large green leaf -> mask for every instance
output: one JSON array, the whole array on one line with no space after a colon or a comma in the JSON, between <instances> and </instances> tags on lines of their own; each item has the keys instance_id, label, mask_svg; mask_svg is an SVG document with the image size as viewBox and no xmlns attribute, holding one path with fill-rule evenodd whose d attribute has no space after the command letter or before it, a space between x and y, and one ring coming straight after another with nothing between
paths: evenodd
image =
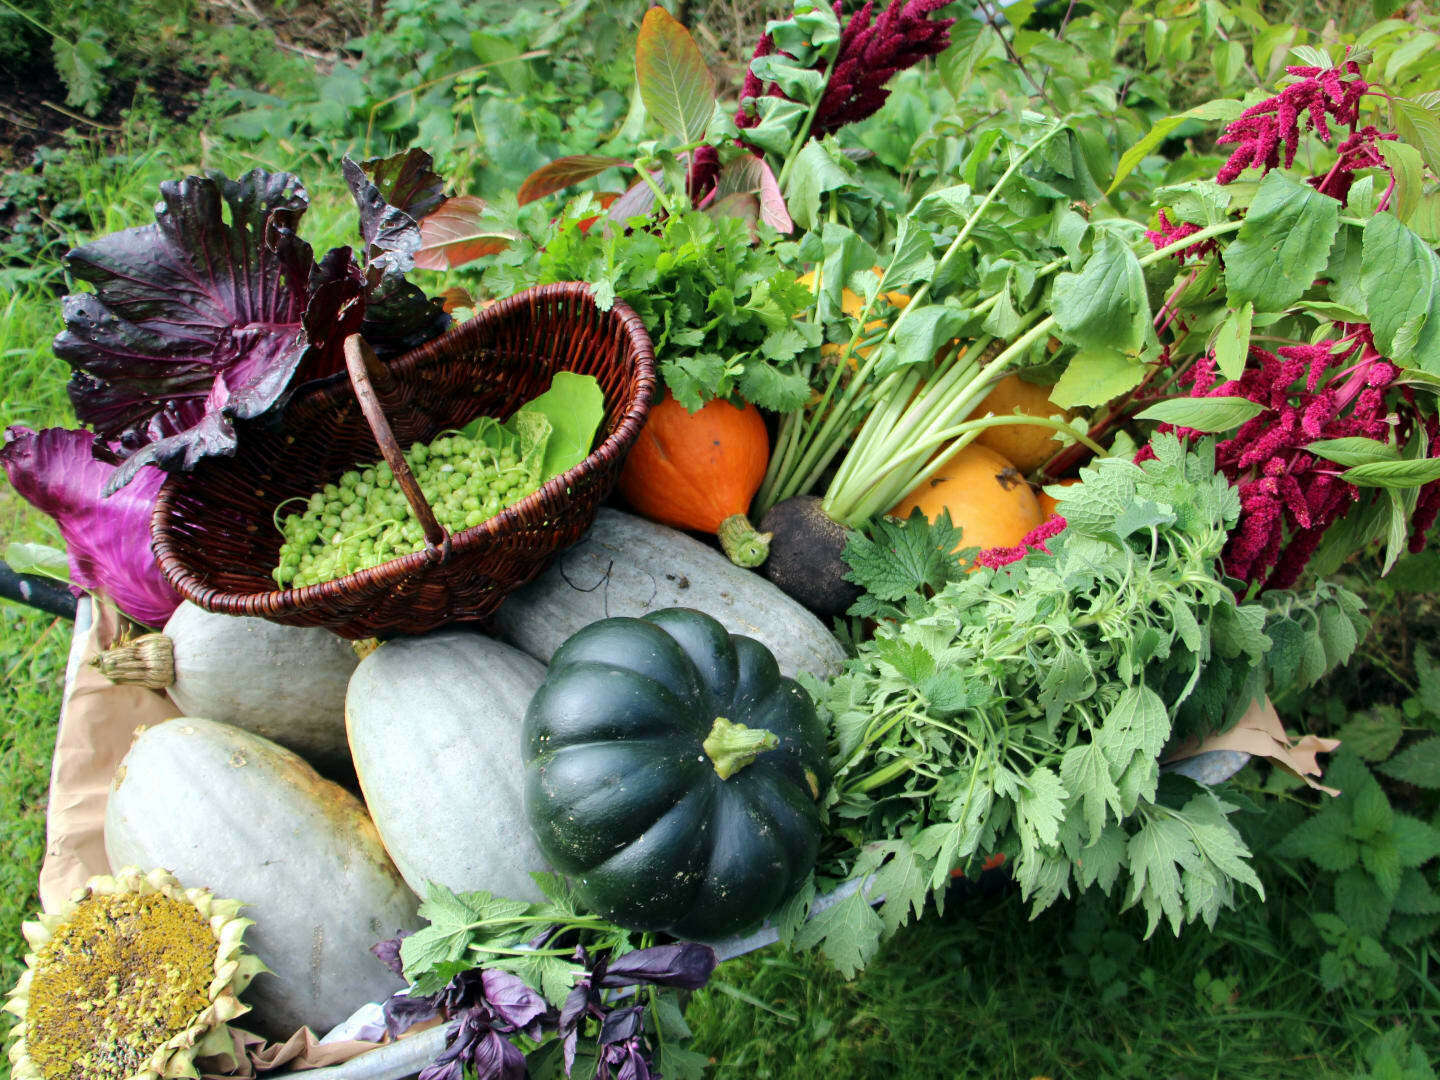
<instances>
[{"instance_id":1,"label":"large green leaf","mask_svg":"<svg viewBox=\"0 0 1440 1080\"><path fill-rule=\"evenodd\" d=\"M1238 427L1264 411L1264 406L1241 397L1217 397L1191 398L1185 397L1158 402L1136 415L1138 419L1169 423L1209 433L1224 432Z\"/></svg>"},{"instance_id":2,"label":"large green leaf","mask_svg":"<svg viewBox=\"0 0 1440 1080\"><path fill-rule=\"evenodd\" d=\"M1367 296L1372 329L1377 346L1395 362L1440 376L1440 258L1414 233L1389 213L1372 216L1365 226L1361 265L1362 286Z\"/></svg>"},{"instance_id":3,"label":"large green leaf","mask_svg":"<svg viewBox=\"0 0 1440 1080\"><path fill-rule=\"evenodd\" d=\"M1056 277L1052 297L1053 314L1065 340L1084 347L1117 349L1134 355L1140 351L1150 327L1150 310L1143 271L1136 257L1114 233L1104 232L1100 236L1090 257L1078 273L1063 272Z\"/></svg>"},{"instance_id":4,"label":"large green leaf","mask_svg":"<svg viewBox=\"0 0 1440 1080\"><path fill-rule=\"evenodd\" d=\"M1076 353L1051 391L1050 399L1057 405L1068 408L1079 406L1099 407L1139 385L1147 371L1146 366L1130 356L1115 350L1087 349Z\"/></svg>"},{"instance_id":5,"label":"large green leaf","mask_svg":"<svg viewBox=\"0 0 1440 1080\"><path fill-rule=\"evenodd\" d=\"M1325 266L1338 228L1340 203L1277 169L1262 180L1239 233L1224 252L1229 307L1238 309L1247 301L1252 301L1256 312L1279 312L1297 301Z\"/></svg>"},{"instance_id":6,"label":"large green leaf","mask_svg":"<svg viewBox=\"0 0 1440 1080\"><path fill-rule=\"evenodd\" d=\"M684 26L662 7L654 6L647 11L637 40L635 65L638 88L646 110L666 132L688 145L701 141L712 115L716 98L714 77L705 64L698 47Z\"/></svg>"},{"instance_id":7,"label":"large green leaf","mask_svg":"<svg viewBox=\"0 0 1440 1080\"><path fill-rule=\"evenodd\" d=\"M1156 123L1149 132L1123 154L1118 164L1115 177L1105 194L1111 194L1140 162L1163 142L1173 132L1189 119L1230 122L1238 117L1243 107L1240 103L1229 99L1217 99L1197 106L1180 114L1163 118Z\"/></svg>"}]
</instances>

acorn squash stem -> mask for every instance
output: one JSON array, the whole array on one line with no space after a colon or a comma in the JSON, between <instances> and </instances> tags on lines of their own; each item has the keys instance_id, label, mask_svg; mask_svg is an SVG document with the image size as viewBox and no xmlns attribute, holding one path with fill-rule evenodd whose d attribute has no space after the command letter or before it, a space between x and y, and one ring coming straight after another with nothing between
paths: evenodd
<instances>
[{"instance_id":1,"label":"acorn squash stem","mask_svg":"<svg viewBox=\"0 0 1440 1080\"><path fill-rule=\"evenodd\" d=\"M743 724L733 723L724 717L716 717L709 734L702 744L704 751L710 758L719 777L725 780L750 764L762 753L776 748L779 743L778 737L768 730L747 727Z\"/></svg>"},{"instance_id":2,"label":"acorn squash stem","mask_svg":"<svg viewBox=\"0 0 1440 1080\"><path fill-rule=\"evenodd\" d=\"M771 534L759 532L743 513L738 513L725 518L717 529L717 535L722 548L734 564L752 569L762 564L768 556Z\"/></svg>"}]
</instances>

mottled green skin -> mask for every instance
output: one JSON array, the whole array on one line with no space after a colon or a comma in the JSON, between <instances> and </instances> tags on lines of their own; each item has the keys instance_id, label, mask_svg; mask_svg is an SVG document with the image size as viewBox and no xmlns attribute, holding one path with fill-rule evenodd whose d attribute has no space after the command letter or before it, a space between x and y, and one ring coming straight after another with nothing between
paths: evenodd
<instances>
[{"instance_id":1,"label":"mottled green skin","mask_svg":"<svg viewBox=\"0 0 1440 1080\"><path fill-rule=\"evenodd\" d=\"M705 940L724 936L760 922L796 890L814 864L821 832L817 798L828 782L824 731L809 696L795 681L781 676L772 654L752 638L729 634L715 619L691 609L669 608L643 617L603 619L577 632L555 653L544 683L531 701L525 720L526 811L540 848L555 867L573 877L583 902L623 926ZM717 717L775 733L780 744L723 781L702 746Z\"/></svg>"}]
</instances>

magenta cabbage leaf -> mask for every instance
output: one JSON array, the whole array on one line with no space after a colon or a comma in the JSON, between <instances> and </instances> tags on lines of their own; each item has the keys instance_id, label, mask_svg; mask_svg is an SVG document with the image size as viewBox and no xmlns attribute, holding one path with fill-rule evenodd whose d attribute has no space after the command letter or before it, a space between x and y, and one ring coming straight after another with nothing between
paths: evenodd
<instances>
[{"instance_id":1,"label":"magenta cabbage leaf","mask_svg":"<svg viewBox=\"0 0 1440 1080\"><path fill-rule=\"evenodd\" d=\"M125 489L106 499L101 495L117 467L94 458L94 435L89 431L52 428L37 431L18 425L7 429L0 456L7 475L20 495L56 520L66 545L72 584L106 596L132 619L148 626L162 626L181 601L162 576L151 549L150 522L153 507L165 474L156 468L142 468Z\"/></svg>"},{"instance_id":2,"label":"magenta cabbage leaf","mask_svg":"<svg viewBox=\"0 0 1440 1080\"><path fill-rule=\"evenodd\" d=\"M65 330L54 341L54 351L71 365L70 397L80 420L92 428L123 462L110 479L110 491L128 483L146 463L183 471L207 455L235 453L235 419L250 419L275 407L289 389L343 369L342 340L358 329L384 359L423 343L444 330L450 320L439 304L403 278L420 243L418 219L444 201L428 154L414 150L390 158L343 165L359 207L364 248L359 257L344 247L318 258L296 231L309 196L295 175L255 170L234 181L216 172L162 184L155 225L127 229L76 248L65 257L70 273L95 289L64 298Z\"/></svg>"}]
</instances>

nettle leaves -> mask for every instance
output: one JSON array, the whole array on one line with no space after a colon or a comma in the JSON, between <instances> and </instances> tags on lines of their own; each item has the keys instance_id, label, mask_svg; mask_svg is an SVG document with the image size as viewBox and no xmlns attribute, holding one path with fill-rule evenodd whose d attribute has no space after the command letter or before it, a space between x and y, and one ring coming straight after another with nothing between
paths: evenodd
<instances>
[{"instance_id":1,"label":"nettle leaves","mask_svg":"<svg viewBox=\"0 0 1440 1080\"><path fill-rule=\"evenodd\" d=\"M414 150L389 159L345 163L346 177L360 210L361 255L340 247L319 258L295 232L310 200L297 176L255 170L233 181L218 172L162 183L155 224L123 230L72 250L65 259L71 275L94 286L94 293L73 293L64 299L65 330L55 339L54 351L73 368L69 392L78 417L125 460L108 485L111 492L129 481L144 463L187 470L204 456L235 452L235 420L254 418L274 406L288 387L342 369L341 341L359 330L384 358L427 341L447 327L450 317L404 277L422 240L417 221L444 201L428 155Z\"/></svg>"}]
</instances>

